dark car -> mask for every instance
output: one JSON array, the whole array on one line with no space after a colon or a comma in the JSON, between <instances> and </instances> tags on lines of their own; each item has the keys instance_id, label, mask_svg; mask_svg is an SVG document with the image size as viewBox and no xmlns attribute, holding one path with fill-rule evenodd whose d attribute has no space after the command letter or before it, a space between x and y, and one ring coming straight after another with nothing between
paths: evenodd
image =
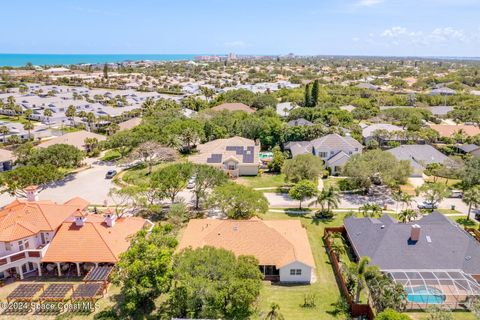
<instances>
[{"instance_id":1,"label":"dark car","mask_svg":"<svg viewBox=\"0 0 480 320\"><path fill-rule=\"evenodd\" d=\"M117 171L115 170L110 170L106 173L105 178L108 179L112 179L117 173Z\"/></svg>"}]
</instances>

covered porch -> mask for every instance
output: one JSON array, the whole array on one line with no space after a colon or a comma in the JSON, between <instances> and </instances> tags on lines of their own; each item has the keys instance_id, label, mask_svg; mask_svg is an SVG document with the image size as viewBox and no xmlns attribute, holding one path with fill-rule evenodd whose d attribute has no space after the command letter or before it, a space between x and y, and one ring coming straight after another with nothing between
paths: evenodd
<instances>
[{"instance_id":1,"label":"covered porch","mask_svg":"<svg viewBox=\"0 0 480 320\"><path fill-rule=\"evenodd\" d=\"M280 270L275 267L277 266L273 265L260 265L259 268L262 273L264 276L264 280L273 282L277 282L280 281Z\"/></svg>"}]
</instances>

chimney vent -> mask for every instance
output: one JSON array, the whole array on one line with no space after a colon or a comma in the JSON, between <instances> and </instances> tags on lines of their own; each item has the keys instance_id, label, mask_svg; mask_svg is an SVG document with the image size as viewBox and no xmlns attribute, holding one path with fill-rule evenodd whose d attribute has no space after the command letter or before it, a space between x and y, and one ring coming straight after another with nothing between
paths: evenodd
<instances>
[{"instance_id":1,"label":"chimney vent","mask_svg":"<svg viewBox=\"0 0 480 320\"><path fill-rule=\"evenodd\" d=\"M74 214L74 218L75 224L77 227L81 227L83 226L86 219L86 215L79 209L78 208Z\"/></svg>"},{"instance_id":2,"label":"chimney vent","mask_svg":"<svg viewBox=\"0 0 480 320\"><path fill-rule=\"evenodd\" d=\"M35 185L30 185L32 186L27 186L24 190L24 191L26 195L27 201L31 202L38 201L38 197L39 187Z\"/></svg>"},{"instance_id":3,"label":"chimney vent","mask_svg":"<svg viewBox=\"0 0 480 320\"><path fill-rule=\"evenodd\" d=\"M115 224L116 218L116 214L112 212L110 212L105 215L105 220L104 220L108 227L113 227Z\"/></svg>"},{"instance_id":4,"label":"chimney vent","mask_svg":"<svg viewBox=\"0 0 480 320\"><path fill-rule=\"evenodd\" d=\"M420 239L421 227L421 226L417 224L413 224L411 227L411 231L410 240L416 242Z\"/></svg>"}]
</instances>

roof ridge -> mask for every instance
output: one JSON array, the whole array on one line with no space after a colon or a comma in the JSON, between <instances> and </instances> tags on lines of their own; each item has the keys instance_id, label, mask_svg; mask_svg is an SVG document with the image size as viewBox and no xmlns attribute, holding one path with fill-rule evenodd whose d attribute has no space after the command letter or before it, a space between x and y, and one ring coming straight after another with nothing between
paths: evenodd
<instances>
[{"instance_id":1,"label":"roof ridge","mask_svg":"<svg viewBox=\"0 0 480 320\"><path fill-rule=\"evenodd\" d=\"M102 225L100 224L102 223L94 222L89 222L87 219L86 223L90 223L93 227L94 229L100 237L108 249L108 250L112 255L115 261L116 259L117 261L117 257L112 250L109 245L105 238L102 236L101 232L97 229L96 224Z\"/></svg>"}]
</instances>

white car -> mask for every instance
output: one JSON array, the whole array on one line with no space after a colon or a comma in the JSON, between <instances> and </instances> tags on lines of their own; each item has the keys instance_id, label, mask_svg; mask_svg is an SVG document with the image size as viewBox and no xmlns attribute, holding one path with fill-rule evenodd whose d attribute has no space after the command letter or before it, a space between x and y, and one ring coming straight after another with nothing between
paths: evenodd
<instances>
[{"instance_id":1,"label":"white car","mask_svg":"<svg viewBox=\"0 0 480 320\"><path fill-rule=\"evenodd\" d=\"M421 209L429 209L431 210L439 208L437 204L426 201L425 201L423 202L419 204L418 203L418 208Z\"/></svg>"}]
</instances>

